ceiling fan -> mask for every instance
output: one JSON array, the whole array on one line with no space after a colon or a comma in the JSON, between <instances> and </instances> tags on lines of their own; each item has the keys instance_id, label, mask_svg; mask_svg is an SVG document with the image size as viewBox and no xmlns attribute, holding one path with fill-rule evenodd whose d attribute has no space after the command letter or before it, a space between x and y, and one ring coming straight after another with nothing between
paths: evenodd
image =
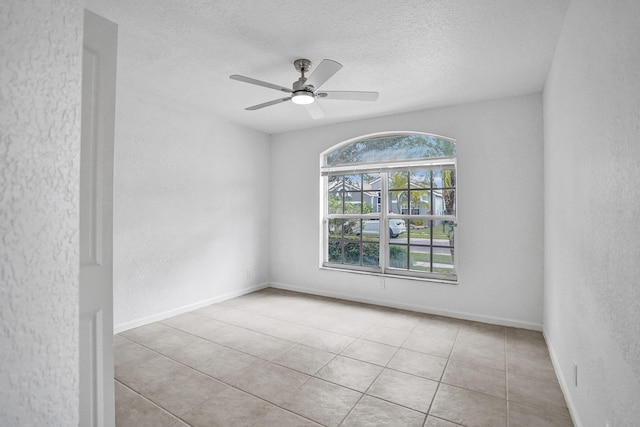
<instances>
[{"instance_id":1,"label":"ceiling fan","mask_svg":"<svg viewBox=\"0 0 640 427\"><path fill-rule=\"evenodd\" d=\"M288 97L277 99L245 108L251 111L289 101L299 105L315 106L307 109L313 118L319 118L324 116L324 111L314 101L318 98L333 100L375 101L378 97L378 92L364 91L319 91L320 87L330 78L342 68L341 64L333 60L325 59L317 66L310 76L306 77L312 63L307 59L296 59L293 64L296 70L301 73L300 78L292 84L292 89L278 85L239 75L230 75L231 79L273 89L292 94Z\"/></svg>"}]
</instances>

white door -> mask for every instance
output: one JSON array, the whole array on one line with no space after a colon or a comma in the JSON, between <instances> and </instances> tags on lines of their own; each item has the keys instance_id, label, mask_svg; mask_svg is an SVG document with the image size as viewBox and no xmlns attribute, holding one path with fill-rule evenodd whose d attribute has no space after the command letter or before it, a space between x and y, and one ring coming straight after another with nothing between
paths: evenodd
<instances>
[{"instance_id":1,"label":"white door","mask_svg":"<svg viewBox=\"0 0 640 427\"><path fill-rule=\"evenodd\" d=\"M114 136L117 27L114 23L86 10L84 16L82 104L82 126L80 166L80 286L79 298L80 316L80 426L99 426L110 427L115 425L112 342L113 336L112 243L113 144Z\"/></svg>"}]
</instances>

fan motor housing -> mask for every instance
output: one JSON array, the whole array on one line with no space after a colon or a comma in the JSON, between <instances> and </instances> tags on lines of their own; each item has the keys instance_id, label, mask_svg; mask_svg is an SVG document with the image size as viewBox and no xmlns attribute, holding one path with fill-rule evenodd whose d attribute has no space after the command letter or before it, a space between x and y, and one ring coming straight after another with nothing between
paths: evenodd
<instances>
[{"instance_id":1,"label":"fan motor housing","mask_svg":"<svg viewBox=\"0 0 640 427\"><path fill-rule=\"evenodd\" d=\"M306 59L298 59L294 61L294 66L297 71L302 73L306 73L310 70L312 63L310 60Z\"/></svg>"}]
</instances>

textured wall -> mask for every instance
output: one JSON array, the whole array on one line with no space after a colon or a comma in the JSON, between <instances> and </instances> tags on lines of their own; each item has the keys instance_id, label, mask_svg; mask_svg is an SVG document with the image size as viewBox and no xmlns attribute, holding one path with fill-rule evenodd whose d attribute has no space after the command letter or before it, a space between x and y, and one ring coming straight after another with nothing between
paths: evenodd
<instances>
[{"instance_id":1,"label":"textured wall","mask_svg":"<svg viewBox=\"0 0 640 427\"><path fill-rule=\"evenodd\" d=\"M136 86L129 85L127 69L119 70L116 118L114 189L114 323L119 331L155 315L248 289L267 281L269 272L268 240L269 236L268 208L269 204L269 140L267 135L228 123L194 107L165 99L160 87L156 93L140 92ZM120 33L126 39L126 27L119 26ZM127 49L126 43L118 49Z\"/></svg>"},{"instance_id":2,"label":"textured wall","mask_svg":"<svg viewBox=\"0 0 640 427\"><path fill-rule=\"evenodd\" d=\"M313 291L446 314L540 329L542 322L543 236L543 171L542 96L536 94L494 101L428 110L272 136L271 280L287 286L306 288ZM378 277L319 269L319 154L338 142L370 133L397 130L428 132L455 138L457 142L458 164L458 210L457 255L459 259L459 285L441 284L420 281L386 278L386 289L378 289Z\"/></svg>"},{"instance_id":3,"label":"textured wall","mask_svg":"<svg viewBox=\"0 0 640 427\"><path fill-rule=\"evenodd\" d=\"M582 425L602 427L608 420L612 426L638 425L640 418L640 289L637 282L640 275L640 192L640 3L636 0L584 0L571 2L544 95L545 128L545 331L575 416ZM574 386L573 361L578 364L578 386Z\"/></svg>"},{"instance_id":4,"label":"textured wall","mask_svg":"<svg viewBox=\"0 0 640 427\"><path fill-rule=\"evenodd\" d=\"M46 2L3 0L0 5L0 349L0 426L76 426L78 422L78 222L81 57L82 51L82 2L75 0Z\"/></svg>"}]
</instances>

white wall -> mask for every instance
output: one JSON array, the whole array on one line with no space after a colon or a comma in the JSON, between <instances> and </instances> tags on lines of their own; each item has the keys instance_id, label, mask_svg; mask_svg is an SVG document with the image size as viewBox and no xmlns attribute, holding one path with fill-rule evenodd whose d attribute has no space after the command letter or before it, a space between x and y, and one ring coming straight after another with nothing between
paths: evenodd
<instances>
[{"instance_id":1,"label":"white wall","mask_svg":"<svg viewBox=\"0 0 640 427\"><path fill-rule=\"evenodd\" d=\"M542 97L532 95L371 119L272 136L271 167L271 282L283 287L437 313L540 329L542 323L543 275L543 167ZM401 130L429 132L458 139L458 205L459 225L457 237L459 262L459 285L386 278L386 289L379 289L377 277L319 269L319 155L324 149L347 139L376 132Z\"/></svg>"},{"instance_id":2,"label":"white wall","mask_svg":"<svg viewBox=\"0 0 640 427\"><path fill-rule=\"evenodd\" d=\"M18 0L2 0L0 6L0 426L77 426L79 410L78 395L78 370L79 174L82 30L82 2L74 0L35 3Z\"/></svg>"},{"instance_id":3,"label":"white wall","mask_svg":"<svg viewBox=\"0 0 640 427\"><path fill-rule=\"evenodd\" d=\"M267 281L269 273L269 143L267 135L219 120L207 112L166 100L158 94L142 93L127 83L127 73L118 74L116 117L114 191L114 321L116 332L174 313L204 302L237 295Z\"/></svg>"},{"instance_id":4,"label":"white wall","mask_svg":"<svg viewBox=\"0 0 640 427\"><path fill-rule=\"evenodd\" d=\"M545 290L544 330L560 379L579 425L602 427L607 420L612 427L637 425L640 415L640 288L637 281L640 276L640 194L640 25L640 3L635 0L584 0L571 2L544 93L545 149ZM578 387L574 386L572 360L578 363Z\"/></svg>"}]
</instances>

